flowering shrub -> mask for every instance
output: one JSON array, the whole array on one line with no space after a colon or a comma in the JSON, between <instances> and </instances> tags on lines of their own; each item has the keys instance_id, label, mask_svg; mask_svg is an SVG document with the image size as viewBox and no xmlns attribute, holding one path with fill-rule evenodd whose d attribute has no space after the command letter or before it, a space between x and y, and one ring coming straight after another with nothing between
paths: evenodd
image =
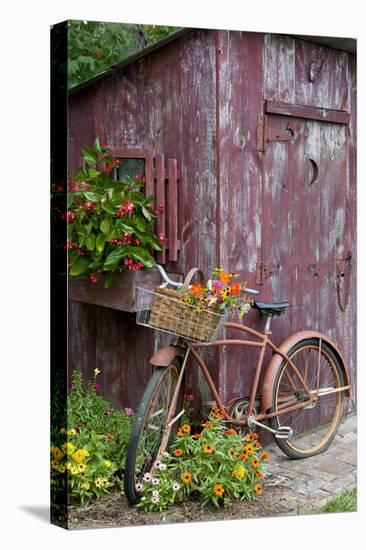
<instances>
[{"instance_id":1,"label":"flowering shrub","mask_svg":"<svg viewBox=\"0 0 366 550\"><path fill-rule=\"evenodd\" d=\"M155 210L152 196L147 197L141 191L145 184L145 176L138 175L133 179L126 176L126 183L114 179L114 168L120 166L121 161L107 154L107 146L100 144L98 137L92 148L83 148L82 152L85 163L85 167L80 167L69 181L68 209L65 215L68 223L68 238L66 246L69 252L69 273L72 277L87 273L91 282L96 283L101 276L105 275L104 287L108 288L117 281L117 273L123 269L135 271L144 267L151 268L155 262L151 252L161 249L161 244L166 240L164 235L157 236L154 231L154 222L161 209Z\"/></svg>"},{"instance_id":2,"label":"flowering shrub","mask_svg":"<svg viewBox=\"0 0 366 550\"><path fill-rule=\"evenodd\" d=\"M179 430L172 445L170 453L166 452L156 463L152 474L146 473L137 488L142 496L137 506L145 510L163 510L169 505L191 495L195 495L202 501L202 505L228 506L233 499L252 500L263 492L264 463L270 458L261 448L258 435L254 433L242 434L224 425L221 412L215 407L211 412L207 421L202 424L202 432L192 433L191 424L183 424Z\"/></svg>"},{"instance_id":3,"label":"flowering shrub","mask_svg":"<svg viewBox=\"0 0 366 550\"><path fill-rule=\"evenodd\" d=\"M222 268L214 268L212 271L212 277L204 284L194 284L190 286L188 293L181 298L186 303L194 306L199 313L206 308L210 308L216 313L226 313L231 317L237 316L241 318L250 310L250 303L246 300L245 295L239 295L243 291L245 294L245 284L234 281L239 275L225 272Z\"/></svg>"},{"instance_id":4,"label":"flowering shrub","mask_svg":"<svg viewBox=\"0 0 366 550\"><path fill-rule=\"evenodd\" d=\"M72 389L68 396L67 405L68 427L63 426L54 430L51 443L51 483L53 496L55 500L58 493L68 491L70 495L83 503L93 496L99 498L109 490L116 482L116 475L120 473L124 464L126 449L131 431L133 416L131 408L126 408L122 411L115 409L102 397L98 393L101 387L96 381L100 371L95 368L93 381L84 390L81 372L74 371L72 377Z\"/></svg>"}]
</instances>

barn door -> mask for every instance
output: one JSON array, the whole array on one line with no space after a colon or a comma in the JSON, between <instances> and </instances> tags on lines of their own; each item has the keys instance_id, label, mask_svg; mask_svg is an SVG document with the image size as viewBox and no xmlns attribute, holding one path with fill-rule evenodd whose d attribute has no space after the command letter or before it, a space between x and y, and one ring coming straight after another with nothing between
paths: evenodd
<instances>
[{"instance_id":1,"label":"barn door","mask_svg":"<svg viewBox=\"0 0 366 550\"><path fill-rule=\"evenodd\" d=\"M294 109L290 115L268 111L275 110L273 106L267 106L267 112L259 128L263 158L264 175L263 184L262 246L260 262L257 268L257 283L263 285L263 295L274 300L290 299L293 307L291 314L292 330L315 328L334 337L335 317L342 314L347 306L347 294L350 260L352 251L345 250L344 242L347 170L347 155L346 142L347 116L339 115L339 111L330 111L330 122L324 122L315 108L304 114Z\"/></svg>"}]
</instances>

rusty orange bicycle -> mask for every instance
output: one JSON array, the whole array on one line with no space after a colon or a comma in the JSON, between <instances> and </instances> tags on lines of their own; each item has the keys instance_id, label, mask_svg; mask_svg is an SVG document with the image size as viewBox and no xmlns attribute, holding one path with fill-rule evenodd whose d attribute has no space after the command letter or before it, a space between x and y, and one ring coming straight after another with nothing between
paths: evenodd
<instances>
[{"instance_id":1,"label":"rusty orange bicycle","mask_svg":"<svg viewBox=\"0 0 366 550\"><path fill-rule=\"evenodd\" d=\"M190 328L190 337L184 337L169 329L163 329L179 337L176 342L157 351L150 360L154 370L140 403L127 450L124 478L124 489L129 502L136 503L139 499L139 481L146 472L152 472L156 461L167 448L183 414L184 378L188 357L193 357L193 364L201 370L209 386L213 399L222 411L226 422L250 430L261 428L272 433L276 442L283 452L291 458L298 459L314 456L326 450L336 434L342 416L344 397L349 395L351 387L347 370L341 353L333 342L325 335L313 330L299 331L288 338L278 347L270 339L272 321L290 306L290 302L271 303L254 301L253 305L266 319L263 333L241 324L220 319L210 341L197 341ZM246 346L258 349L259 354L250 394L224 404L210 375L209 370L198 351L211 346ZM140 288L138 302L137 323L157 329L150 324L152 304L156 298L156 293ZM221 326L238 331L238 335L248 334L255 339L217 339ZM183 285L170 280L162 267L156 265L166 283L174 287ZM273 356L265 368L264 363L265 352L270 347ZM256 295L258 291L246 288L245 293ZM259 383L264 368L263 383ZM175 300L167 296L166 300Z\"/></svg>"}]
</instances>

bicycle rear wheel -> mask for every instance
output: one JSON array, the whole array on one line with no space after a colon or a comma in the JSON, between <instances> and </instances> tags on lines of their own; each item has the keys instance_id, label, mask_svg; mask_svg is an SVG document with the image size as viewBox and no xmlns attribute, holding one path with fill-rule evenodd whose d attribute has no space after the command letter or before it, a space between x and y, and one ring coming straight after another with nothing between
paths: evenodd
<instances>
[{"instance_id":1,"label":"bicycle rear wheel","mask_svg":"<svg viewBox=\"0 0 366 550\"><path fill-rule=\"evenodd\" d=\"M174 425L166 426L169 409L178 381L181 362L179 358L175 358L168 367L157 367L152 376L145 391L139 407L127 450L124 477L124 489L127 499L133 504L137 503L139 499L138 483L142 480L145 473L151 473L154 468L154 462L167 448L172 435L177 428L178 420ZM184 389L182 382L179 391L176 410L180 410L183 405L183 395Z\"/></svg>"},{"instance_id":2,"label":"bicycle rear wheel","mask_svg":"<svg viewBox=\"0 0 366 550\"><path fill-rule=\"evenodd\" d=\"M272 428L276 430L281 426L290 426L295 431L293 436L290 440L280 439L274 439L281 450L291 458L298 459L313 456L326 450L335 436L342 416L344 396L344 391L334 391L344 386L344 379L342 369L337 358L328 344L321 342L321 351L319 356L319 339L311 338L299 342L289 351L288 355L295 365L306 383L311 393L318 397L312 405L282 414L271 419ZM287 360L283 360L276 376L274 384L272 410L280 412L281 408L288 407L307 401L308 397L298 376Z\"/></svg>"}]
</instances>

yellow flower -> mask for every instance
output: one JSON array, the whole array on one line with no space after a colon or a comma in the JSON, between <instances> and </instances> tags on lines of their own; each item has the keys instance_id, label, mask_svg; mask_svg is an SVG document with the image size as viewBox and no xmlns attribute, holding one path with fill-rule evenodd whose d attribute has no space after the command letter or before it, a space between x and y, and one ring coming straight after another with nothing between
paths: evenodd
<instances>
[{"instance_id":1,"label":"yellow flower","mask_svg":"<svg viewBox=\"0 0 366 550\"><path fill-rule=\"evenodd\" d=\"M258 495L262 494L263 490L261 485L257 484L256 484L253 489L254 493Z\"/></svg>"},{"instance_id":2,"label":"yellow flower","mask_svg":"<svg viewBox=\"0 0 366 550\"><path fill-rule=\"evenodd\" d=\"M258 467L260 463L258 459L254 458L253 458L251 462L251 465L255 468L257 468Z\"/></svg>"},{"instance_id":3,"label":"yellow flower","mask_svg":"<svg viewBox=\"0 0 366 550\"><path fill-rule=\"evenodd\" d=\"M97 487L102 488L108 485L108 479L104 477L98 477L94 482Z\"/></svg>"},{"instance_id":4,"label":"yellow flower","mask_svg":"<svg viewBox=\"0 0 366 550\"><path fill-rule=\"evenodd\" d=\"M215 450L215 447L213 445L205 444L207 445L203 445L203 451L207 454L213 454Z\"/></svg>"},{"instance_id":5,"label":"yellow flower","mask_svg":"<svg viewBox=\"0 0 366 550\"><path fill-rule=\"evenodd\" d=\"M65 429L64 427L60 429L59 432L61 434L67 434L67 432L66 427Z\"/></svg>"},{"instance_id":6,"label":"yellow flower","mask_svg":"<svg viewBox=\"0 0 366 550\"><path fill-rule=\"evenodd\" d=\"M51 449L52 454L53 456L53 460L57 462L61 462L59 461L64 457L64 453L57 447L52 446Z\"/></svg>"},{"instance_id":7,"label":"yellow flower","mask_svg":"<svg viewBox=\"0 0 366 550\"><path fill-rule=\"evenodd\" d=\"M190 433L191 429L190 425L186 424L182 425L181 428L182 432L186 434L189 433Z\"/></svg>"},{"instance_id":8,"label":"yellow flower","mask_svg":"<svg viewBox=\"0 0 366 550\"><path fill-rule=\"evenodd\" d=\"M69 436L73 436L77 435L77 430L74 428L70 428L72 429L68 430L68 432L67 432Z\"/></svg>"},{"instance_id":9,"label":"yellow flower","mask_svg":"<svg viewBox=\"0 0 366 550\"><path fill-rule=\"evenodd\" d=\"M76 466L70 465L72 466L68 469L70 470L71 474L75 475L79 473L79 471L78 466Z\"/></svg>"},{"instance_id":10,"label":"yellow flower","mask_svg":"<svg viewBox=\"0 0 366 550\"><path fill-rule=\"evenodd\" d=\"M80 463L79 465L78 463L77 470L78 468L78 473L83 473L85 472L87 468L86 464Z\"/></svg>"},{"instance_id":11,"label":"yellow flower","mask_svg":"<svg viewBox=\"0 0 366 550\"><path fill-rule=\"evenodd\" d=\"M104 466L108 468L110 468L112 464L109 460L104 460Z\"/></svg>"},{"instance_id":12,"label":"yellow flower","mask_svg":"<svg viewBox=\"0 0 366 550\"><path fill-rule=\"evenodd\" d=\"M81 484L81 488L85 490L88 490L90 488L90 484L87 482L85 482Z\"/></svg>"},{"instance_id":13,"label":"yellow flower","mask_svg":"<svg viewBox=\"0 0 366 550\"><path fill-rule=\"evenodd\" d=\"M84 462L85 458L89 456L89 452L85 449L80 449L76 451L75 451L72 456L73 456L74 460L79 464L83 462Z\"/></svg>"},{"instance_id":14,"label":"yellow flower","mask_svg":"<svg viewBox=\"0 0 366 550\"><path fill-rule=\"evenodd\" d=\"M245 476L246 472L245 468L243 466L239 466L239 468L235 471L233 472L232 476L236 478L243 478Z\"/></svg>"},{"instance_id":15,"label":"yellow flower","mask_svg":"<svg viewBox=\"0 0 366 550\"><path fill-rule=\"evenodd\" d=\"M58 469L57 467L58 472L63 474L66 470L66 465L64 464L59 464Z\"/></svg>"},{"instance_id":16,"label":"yellow flower","mask_svg":"<svg viewBox=\"0 0 366 550\"><path fill-rule=\"evenodd\" d=\"M66 443L62 445L62 449L64 450L66 454L70 455L73 454L74 450L75 450L75 446L70 442L66 442Z\"/></svg>"},{"instance_id":17,"label":"yellow flower","mask_svg":"<svg viewBox=\"0 0 366 550\"><path fill-rule=\"evenodd\" d=\"M252 455L254 452L253 446L251 445L247 445L244 447L244 451L249 455Z\"/></svg>"},{"instance_id":18,"label":"yellow flower","mask_svg":"<svg viewBox=\"0 0 366 550\"><path fill-rule=\"evenodd\" d=\"M101 371L97 368L95 368L94 371L94 376L97 377L99 375Z\"/></svg>"}]
</instances>

